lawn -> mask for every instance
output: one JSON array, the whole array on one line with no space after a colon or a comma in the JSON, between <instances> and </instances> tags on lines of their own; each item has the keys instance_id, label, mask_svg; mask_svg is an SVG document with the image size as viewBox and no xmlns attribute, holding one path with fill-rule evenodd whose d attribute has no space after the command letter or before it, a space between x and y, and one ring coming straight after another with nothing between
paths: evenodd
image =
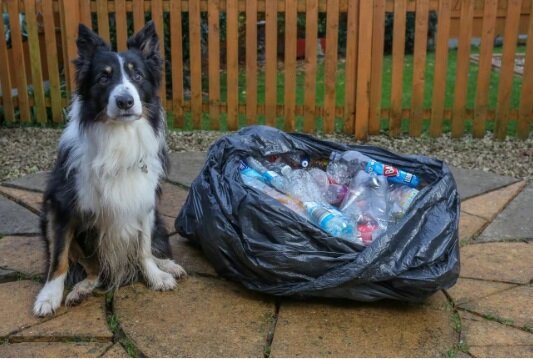
<instances>
[{"instance_id":1,"label":"lawn","mask_svg":"<svg viewBox=\"0 0 533 359\"><path fill-rule=\"evenodd\" d=\"M457 51L453 49L449 51L445 101L445 109L451 109L454 101L454 89L457 60ZM413 66L413 55L406 55L404 63L403 90L402 104L404 108L409 108L411 103ZM388 55L384 57L383 68L382 108L390 108L392 56ZM431 52L427 54L424 103L425 108L431 108L435 54ZM471 64L469 70L467 97L466 105L468 110L474 108L478 68L477 64ZM345 86L344 79L345 65L342 59L337 66L336 87L336 100L337 106L343 106L344 102ZM317 68L316 95L316 105L322 105L324 100L324 62L320 61ZM495 109L497 102L498 80L500 74L496 71L492 71L489 92L489 109ZM296 100L298 105L302 105L304 100L304 70L300 63L297 72L297 87ZM513 82L510 104L511 108L515 109L519 107L521 78L515 75ZM264 103L265 95L265 73L260 69L257 80L258 86L257 99L260 104ZM284 101L284 72L280 67L277 77L277 102L281 105ZM243 68L239 74L239 103L246 103L246 76ZM221 101L226 102L226 73L221 72ZM202 126L207 129L209 123L208 114L204 113L202 117ZM297 129L302 129L302 117L297 115ZM225 114L221 114L222 129L226 129ZM245 126L245 115L239 115L239 124ZM516 126L512 121L509 127L509 134L513 134ZM342 129L342 119L337 119L336 127L338 130ZM204 77L203 90L207 93L208 79ZM186 128L190 128L190 114L186 114ZM407 119L402 123L402 129L407 132L408 124ZM278 128L283 126L283 117L277 119ZM517 53L525 53L525 47L517 47ZM466 131L471 129L471 121L467 118ZM444 131L449 130L449 121L444 121ZM384 130L388 127L388 121L384 120L381 125ZM317 129L321 128L322 119L317 119ZM493 130L494 124L489 122L486 127ZM260 116L259 123L264 123L264 116ZM472 53L478 52L478 48L472 47ZM502 48L495 48L495 53L501 52ZM425 121L426 129L429 121ZM208 102L206 97L203 102Z\"/></svg>"}]
</instances>

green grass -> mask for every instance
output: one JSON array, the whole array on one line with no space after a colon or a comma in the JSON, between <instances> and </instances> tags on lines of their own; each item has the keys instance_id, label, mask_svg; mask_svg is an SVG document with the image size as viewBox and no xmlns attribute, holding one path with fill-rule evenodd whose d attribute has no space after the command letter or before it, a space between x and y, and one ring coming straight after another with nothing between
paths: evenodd
<instances>
[{"instance_id":1,"label":"green grass","mask_svg":"<svg viewBox=\"0 0 533 359\"><path fill-rule=\"evenodd\" d=\"M457 50L453 49L449 51L447 73L445 87L445 109L453 108L457 62ZM410 108L412 95L413 63L413 55L406 55L404 62L402 104L402 108ZM427 109L431 108L434 79L435 55L433 51L427 54L425 78L425 86L423 106ZM383 68L382 97L381 108L389 108L391 96L392 56L388 55L384 57ZM475 102L478 68L477 64L470 64L469 69L466 108L473 111ZM345 94L345 63L340 61L337 66L336 81L336 106L343 106ZM321 106L324 102L325 89L324 78L324 62L320 61L317 67L316 90L316 105ZM489 94L489 109L496 110L498 93L499 72L492 70L490 79ZM298 66L296 78L296 105L303 105L305 91L303 66ZM510 103L510 109L517 109L520 101L521 78L514 75ZM257 97L259 105L265 103L265 73L260 69L257 78ZM284 104L284 70L280 68L277 74L277 104ZM246 103L246 75L243 67L239 73L239 103ZM227 98L226 73L221 71L221 102L225 102ZM209 129L209 124L208 114L204 113L202 117L202 128ZM517 126L514 121L509 123L508 134L513 135ZM471 130L473 120L467 118L465 123L467 132ZM224 113L221 117L221 127L224 131L227 127ZM276 120L276 126L283 128L283 117L279 116ZM301 130L303 123L301 116L297 116L297 129ZM443 127L445 132L450 130L450 121L445 119ZM190 114L186 114L186 129L191 129ZM341 131L343 123L341 119L336 119L336 129ZM208 78L204 77L202 86L206 93L208 88ZM245 121L244 115L239 115L239 125L244 127ZM402 121L402 131L408 131L408 121ZM490 120L487 124L487 130L494 130L494 122ZM381 126L384 131L388 128L388 121L383 120ZM322 119L318 118L316 126L319 131L322 127ZM521 53L525 52L525 47L519 46L516 52ZM428 130L429 120L425 120L424 129ZM473 46L471 53L476 53L480 50ZM257 122L263 124L265 120L263 115ZM494 48L495 53L501 52L501 48Z\"/></svg>"}]
</instances>

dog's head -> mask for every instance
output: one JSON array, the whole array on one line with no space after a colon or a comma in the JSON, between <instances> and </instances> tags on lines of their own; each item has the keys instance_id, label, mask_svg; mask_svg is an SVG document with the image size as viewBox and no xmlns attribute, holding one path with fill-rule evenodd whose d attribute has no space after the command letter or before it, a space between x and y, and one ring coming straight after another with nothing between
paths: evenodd
<instances>
[{"instance_id":1,"label":"dog's head","mask_svg":"<svg viewBox=\"0 0 533 359\"><path fill-rule=\"evenodd\" d=\"M114 52L98 35L82 24L79 25L79 32L77 41L78 57L75 61L76 70L77 94L83 104L83 113L84 121L110 120L127 122L137 120L153 111L159 103L158 90L161 82L162 70L162 61L159 50L159 43L154 24L150 21L140 31L129 38L127 42L128 50L120 53Z\"/></svg>"}]
</instances>

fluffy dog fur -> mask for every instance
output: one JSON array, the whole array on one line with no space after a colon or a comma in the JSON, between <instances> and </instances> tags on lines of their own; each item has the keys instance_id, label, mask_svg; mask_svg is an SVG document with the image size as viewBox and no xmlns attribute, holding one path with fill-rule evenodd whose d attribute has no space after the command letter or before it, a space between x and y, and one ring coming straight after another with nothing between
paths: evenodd
<instances>
[{"instance_id":1,"label":"fluffy dog fur","mask_svg":"<svg viewBox=\"0 0 533 359\"><path fill-rule=\"evenodd\" d=\"M167 233L159 217L156 205L160 191L159 182L164 175L168 164L165 136L165 118L158 94L162 73L162 62L159 52L159 42L152 22L128 40L128 51L116 54L101 38L81 24L77 43L79 58L75 61L77 88L69 114L69 122L60 140L57 160L44 195L42 231L48 246L49 269L46 283L38 295L34 305L34 313L39 316L50 315L61 305L65 283L69 286L74 285L64 301L67 305L79 302L98 286L114 289L135 279L139 270L153 290L170 290L176 287L176 279L185 274L183 268L172 261Z\"/></svg>"}]
</instances>

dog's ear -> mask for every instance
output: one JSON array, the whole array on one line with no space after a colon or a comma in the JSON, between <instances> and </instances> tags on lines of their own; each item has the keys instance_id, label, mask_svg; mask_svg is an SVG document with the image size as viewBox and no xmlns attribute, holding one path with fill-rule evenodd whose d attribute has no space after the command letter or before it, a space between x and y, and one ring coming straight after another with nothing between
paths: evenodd
<instances>
[{"instance_id":1,"label":"dog's ear","mask_svg":"<svg viewBox=\"0 0 533 359\"><path fill-rule=\"evenodd\" d=\"M150 58L150 57L159 55L159 40L158 36L156 32L155 26L153 21L149 21L140 31L130 37L127 42L128 49L136 49L140 51L145 58Z\"/></svg>"},{"instance_id":2,"label":"dog's ear","mask_svg":"<svg viewBox=\"0 0 533 359\"><path fill-rule=\"evenodd\" d=\"M80 23L78 33L78 37L76 42L78 50L79 57L86 59L91 59L96 51L96 50L100 49L104 49L110 51L110 46L103 41L99 36L90 29L84 25Z\"/></svg>"}]
</instances>

